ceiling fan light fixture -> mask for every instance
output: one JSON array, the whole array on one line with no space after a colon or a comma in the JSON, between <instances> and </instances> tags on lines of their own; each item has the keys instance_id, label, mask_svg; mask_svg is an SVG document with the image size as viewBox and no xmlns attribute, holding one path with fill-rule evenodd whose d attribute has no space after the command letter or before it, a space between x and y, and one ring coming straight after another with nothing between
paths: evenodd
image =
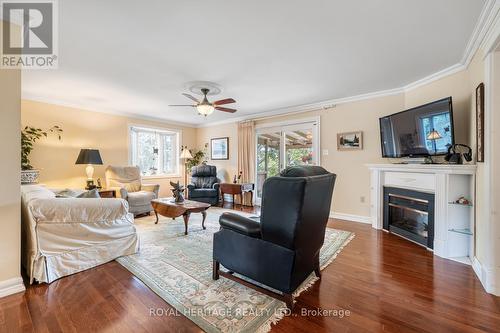
<instances>
[{"instance_id":1,"label":"ceiling fan light fixture","mask_svg":"<svg viewBox=\"0 0 500 333\"><path fill-rule=\"evenodd\" d=\"M214 106L210 104L200 104L196 106L196 108L199 114L202 115L207 116L213 113L215 110Z\"/></svg>"}]
</instances>

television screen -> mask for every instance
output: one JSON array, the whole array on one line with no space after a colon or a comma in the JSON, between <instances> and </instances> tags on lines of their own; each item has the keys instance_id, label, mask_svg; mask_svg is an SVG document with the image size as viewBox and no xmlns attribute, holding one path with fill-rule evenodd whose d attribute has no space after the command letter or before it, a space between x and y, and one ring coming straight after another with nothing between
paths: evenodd
<instances>
[{"instance_id":1,"label":"television screen","mask_svg":"<svg viewBox=\"0 0 500 333\"><path fill-rule=\"evenodd\" d=\"M424 156L441 155L446 154L449 146L454 144L453 120L452 105L452 98L449 97L444 99L397 113L386 117L380 118L380 126L382 150L383 157L397 158L401 157Z\"/></svg>"}]
</instances>

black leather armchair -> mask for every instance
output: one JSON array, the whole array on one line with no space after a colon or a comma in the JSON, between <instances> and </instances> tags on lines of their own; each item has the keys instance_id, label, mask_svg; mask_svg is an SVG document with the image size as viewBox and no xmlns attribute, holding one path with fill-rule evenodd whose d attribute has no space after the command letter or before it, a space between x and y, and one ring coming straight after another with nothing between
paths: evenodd
<instances>
[{"instance_id":1,"label":"black leather armchair","mask_svg":"<svg viewBox=\"0 0 500 333\"><path fill-rule=\"evenodd\" d=\"M205 165L200 165L192 168L191 173L191 184L188 184L188 196L190 200L208 203L212 205L217 205L219 201L219 194L220 182L217 176L217 170L215 166Z\"/></svg>"},{"instance_id":2,"label":"black leather armchair","mask_svg":"<svg viewBox=\"0 0 500 333\"><path fill-rule=\"evenodd\" d=\"M218 279L220 275L242 283L240 278L233 276L232 271L279 291L284 294L270 293L275 297L286 302L289 307L293 306L292 294L297 288L313 271L320 277L319 251L324 242L325 230L328 220L336 175L316 166L286 168L278 177L272 177L266 180L263 187L261 214L260 222L231 213L224 213L219 220L221 228L214 236L213 255L213 279ZM219 270L221 263L229 272ZM253 284L256 289L263 290Z\"/></svg>"}]
</instances>

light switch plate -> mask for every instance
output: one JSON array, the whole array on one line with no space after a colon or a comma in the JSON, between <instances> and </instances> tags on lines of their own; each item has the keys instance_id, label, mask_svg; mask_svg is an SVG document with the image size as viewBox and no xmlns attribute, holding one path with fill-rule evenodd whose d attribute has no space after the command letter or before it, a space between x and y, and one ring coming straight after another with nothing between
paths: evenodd
<instances>
[{"instance_id":1,"label":"light switch plate","mask_svg":"<svg viewBox=\"0 0 500 333\"><path fill-rule=\"evenodd\" d=\"M323 149L322 152L323 157L324 156L328 156L329 154L329 153L328 149Z\"/></svg>"}]
</instances>

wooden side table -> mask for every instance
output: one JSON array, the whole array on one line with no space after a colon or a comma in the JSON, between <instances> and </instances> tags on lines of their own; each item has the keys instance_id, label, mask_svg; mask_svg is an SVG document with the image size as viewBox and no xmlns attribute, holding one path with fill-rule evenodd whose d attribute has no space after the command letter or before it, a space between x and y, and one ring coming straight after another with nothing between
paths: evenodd
<instances>
[{"instance_id":1,"label":"wooden side table","mask_svg":"<svg viewBox=\"0 0 500 333\"><path fill-rule=\"evenodd\" d=\"M101 198L116 198L116 191L111 189L101 189L98 191Z\"/></svg>"},{"instance_id":2,"label":"wooden side table","mask_svg":"<svg viewBox=\"0 0 500 333\"><path fill-rule=\"evenodd\" d=\"M235 199L235 195L240 195L241 202L243 205L243 194L247 192L251 194L251 205L253 208L253 198L254 184L252 183L240 183L242 184L235 183L237 184L231 183L221 183L220 186L221 193L222 199L222 204L224 204L224 194L228 194L232 195L233 201L233 207L234 205Z\"/></svg>"}]
</instances>

